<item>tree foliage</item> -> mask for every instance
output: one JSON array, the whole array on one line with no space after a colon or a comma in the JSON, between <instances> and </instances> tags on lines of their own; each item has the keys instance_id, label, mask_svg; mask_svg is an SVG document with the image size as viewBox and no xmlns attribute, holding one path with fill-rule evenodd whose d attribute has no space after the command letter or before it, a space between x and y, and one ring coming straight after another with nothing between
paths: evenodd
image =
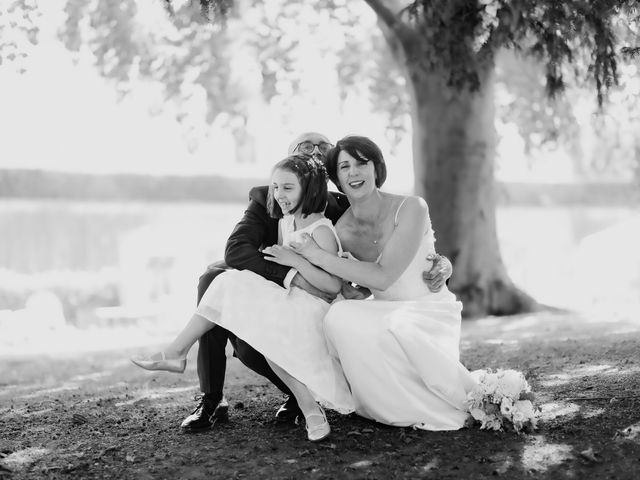
<instances>
[{"instance_id":1,"label":"tree foliage","mask_svg":"<svg viewBox=\"0 0 640 480\"><path fill-rule=\"evenodd\" d=\"M286 107L290 97L300 89L300 70L297 63L302 34L322 36L318 18L315 5L302 2L271 1L267 3L244 0L203 4L200 10L189 3L174 6L172 2L165 2L167 15L150 24L148 17L141 22L139 2L131 0L115 3L104 0L67 0L65 10L67 19L60 35L67 48L80 56L88 48L100 73L115 83L122 96L127 95L140 79L155 82L163 87L167 100L173 100L179 120L186 123L196 97L207 112L206 117L190 120L202 129L219 119L237 135L242 136L248 120L250 104L255 101L253 87L259 82L258 89L262 101L268 103L277 99ZM246 62L251 63L250 75L257 73L258 78L246 78ZM344 23L357 21L351 16ZM319 55L334 53L327 50Z\"/></svg>"},{"instance_id":2,"label":"tree foliage","mask_svg":"<svg viewBox=\"0 0 640 480\"><path fill-rule=\"evenodd\" d=\"M516 124L523 140L526 154L530 154L536 149L563 144L571 149L577 147L576 143L579 138L579 130L572 104L578 90L580 94L584 93L582 89L570 89L564 94L549 98L545 88L544 66L535 58L527 57L508 51L503 51L496 57L496 80L507 98L497 102L497 115L503 122Z\"/></svg>"},{"instance_id":3,"label":"tree foliage","mask_svg":"<svg viewBox=\"0 0 640 480\"><path fill-rule=\"evenodd\" d=\"M29 47L37 44L39 31L38 23L41 13L38 8L36 0L4 0L6 4L0 11L0 67L4 64L13 64L16 70L22 74L25 70L25 65L28 55Z\"/></svg>"},{"instance_id":4,"label":"tree foliage","mask_svg":"<svg viewBox=\"0 0 640 480\"><path fill-rule=\"evenodd\" d=\"M416 59L428 70L442 72L449 85L459 88L477 89L479 85L479 71L488 64L493 63L496 52L503 48L514 49L533 56L544 62L547 93L553 97L565 89L567 75L574 74L569 67L577 65L576 59L581 56L587 57L587 72L595 84L598 103L602 104L606 91L618 82L618 62L621 56L630 57L638 53L638 43L627 44L616 36L616 23L629 21L637 25L640 19L637 0L573 0L560 2L556 0L539 0L534 2L525 0L416 0L404 10L416 33L429 40L422 43L426 48L416 53Z\"/></svg>"},{"instance_id":5,"label":"tree foliage","mask_svg":"<svg viewBox=\"0 0 640 480\"><path fill-rule=\"evenodd\" d=\"M346 98L349 93L355 91L361 92L366 91L369 98L372 111L383 116L386 120L385 133L390 146L393 150L410 130L409 120L410 112L408 93L404 74L379 29L374 32L362 29L352 28L354 21L351 16L342 16L344 23L345 42L340 52L337 67L342 98Z\"/></svg>"},{"instance_id":6,"label":"tree foliage","mask_svg":"<svg viewBox=\"0 0 640 480\"><path fill-rule=\"evenodd\" d=\"M342 46L320 47L319 57L337 58L336 67L343 99L352 93L368 97L373 110L387 117L387 137L392 146L399 143L408 130L408 101L404 78L378 30L356 28L360 15L349 0L323 0L315 3L278 1L262 2L251 0L204 2L198 10L192 3L164 1L166 15L155 5L156 12L151 21L144 2L129 0L114 2L103 0L66 0L64 4L65 22L57 33L64 46L74 53L77 61L93 63L101 75L112 82L119 97L123 98L146 82L151 82L162 90L167 101L157 108L172 110L185 128L189 143L206 131L215 120L237 132L247 127L248 103L253 101L233 71L239 47L258 65L262 101L268 103L274 100L285 107L290 97L300 91L301 70L297 61L301 45L310 38L345 37ZM14 0L0 22L4 34L0 42L0 60L26 59L27 53L23 43L14 42L16 36L36 42L39 31L36 3L32 0ZM194 118L194 103L201 106L195 110L206 110L204 117ZM301 42L300 30L290 28L293 23L302 28L307 38ZM327 18L336 29L326 32ZM24 62L16 62L17 67L24 68ZM14 21L17 15L22 21Z\"/></svg>"},{"instance_id":7,"label":"tree foliage","mask_svg":"<svg viewBox=\"0 0 640 480\"><path fill-rule=\"evenodd\" d=\"M162 18L150 29L147 23L139 21L137 4L135 0L112 2L108 0L67 0L65 11L67 15L65 24L60 33L60 37L69 50L80 53L82 49L88 47L101 74L115 82L121 94L127 94L134 80L150 80L162 85L167 99L184 101L197 94L203 94L207 119L210 121L222 112L234 112L235 101L238 96L230 79L229 59L231 55L230 40L226 30L220 25L210 23L187 5L181 7L180 12L170 22L168 17ZM179 118L185 113L178 111Z\"/></svg>"},{"instance_id":8,"label":"tree foliage","mask_svg":"<svg viewBox=\"0 0 640 480\"><path fill-rule=\"evenodd\" d=\"M637 114L639 83L636 79L639 65L636 59L639 48L628 46L638 44L638 22L617 16L611 27L619 45L626 45L619 48L621 62L617 66L617 86L608 87L608 100L605 108L601 105L589 105L585 102L593 88L585 75L573 74L573 82L567 84L564 93L550 98L545 91L545 65L537 56L524 55L522 51L501 51L496 58L496 79L506 96L498 101L498 115L502 121L515 123L525 143L526 153L541 149L563 147L572 158L575 170L584 180L618 179L631 178L634 170L640 171L640 152L634 145L640 145L640 118ZM573 66L574 72L588 72L590 56L578 53L574 55Z\"/></svg>"},{"instance_id":9,"label":"tree foliage","mask_svg":"<svg viewBox=\"0 0 640 480\"><path fill-rule=\"evenodd\" d=\"M480 86L480 71L494 67L500 51L510 49L520 54L520 60L513 61L514 56L502 61L498 81L509 81L508 89L517 97L512 105L502 113L519 124L528 148L561 140L575 141L576 128L569 99L557 94L564 93L568 84L581 86L590 81L594 85L598 105L602 106L609 88L619 83L619 61L635 61L640 55L638 32L640 25L640 10L635 0L576 0L561 2L554 0L531 1L523 0L419 0L412 1L392 19L386 18L385 1L365 0L387 25L393 25L410 54L406 60L445 77L447 85L460 89L477 90ZM365 37L354 29L347 31L346 43L341 55L338 69L344 96L351 88L369 88L373 107L388 114L388 135L391 143L397 143L407 130L406 120L409 113L405 78L380 34ZM233 0L199 0L203 9L214 14L208 18L214 21L223 19ZM344 20L345 0L323 0L317 7L331 10L334 22ZM281 63L278 68L286 70L288 66Z\"/></svg>"}]
</instances>

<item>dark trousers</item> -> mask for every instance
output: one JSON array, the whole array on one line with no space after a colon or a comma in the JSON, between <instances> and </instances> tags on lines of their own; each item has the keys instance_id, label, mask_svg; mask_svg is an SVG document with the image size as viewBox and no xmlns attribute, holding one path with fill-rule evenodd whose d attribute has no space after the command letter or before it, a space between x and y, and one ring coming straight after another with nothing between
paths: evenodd
<instances>
[{"instance_id":1,"label":"dark trousers","mask_svg":"<svg viewBox=\"0 0 640 480\"><path fill-rule=\"evenodd\" d=\"M197 366L197 371L200 383L200 388L203 393L211 395L218 399L222 399L226 365L226 357L225 348L228 341L232 344L235 356L247 367L268 379L285 394L291 395L291 391L273 371L262 354L227 330L217 325L199 338L199 348ZM209 267L205 273L200 277L198 287L198 304L206 290L215 277L224 272L226 267L222 262Z\"/></svg>"}]
</instances>

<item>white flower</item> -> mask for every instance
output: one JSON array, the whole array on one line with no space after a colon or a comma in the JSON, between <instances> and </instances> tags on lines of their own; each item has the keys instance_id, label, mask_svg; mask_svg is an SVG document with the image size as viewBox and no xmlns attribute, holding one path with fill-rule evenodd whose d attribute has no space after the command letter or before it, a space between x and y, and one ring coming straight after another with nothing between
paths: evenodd
<instances>
[{"instance_id":1,"label":"white flower","mask_svg":"<svg viewBox=\"0 0 640 480\"><path fill-rule=\"evenodd\" d=\"M515 425L519 425L521 426L527 419L525 415L520 411L516 409L515 408L512 414L512 420L514 424Z\"/></svg>"},{"instance_id":2,"label":"white flower","mask_svg":"<svg viewBox=\"0 0 640 480\"><path fill-rule=\"evenodd\" d=\"M517 399L523 390L528 390L528 385L522 373L514 370L505 370L499 373L499 381L496 390L496 396L502 397L506 397L512 399Z\"/></svg>"},{"instance_id":3,"label":"white flower","mask_svg":"<svg viewBox=\"0 0 640 480\"><path fill-rule=\"evenodd\" d=\"M514 403L512 419L515 430L518 432L522 429L525 424L529 423L534 430L537 425L537 417L536 412L531 401L527 400L522 400Z\"/></svg>"},{"instance_id":4,"label":"white flower","mask_svg":"<svg viewBox=\"0 0 640 480\"><path fill-rule=\"evenodd\" d=\"M489 373L484 376L483 380L481 383L481 387L484 394L488 396L490 395L494 395L499 384L498 376L494 373Z\"/></svg>"},{"instance_id":5,"label":"white flower","mask_svg":"<svg viewBox=\"0 0 640 480\"><path fill-rule=\"evenodd\" d=\"M469 411L473 418L478 421L482 421L481 422L485 419L486 415L485 411L480 408L471 408Z\"/></svg>"},{"instance_id":6,"label":"white flower","mask_svg":"<svg viewBox=\"0 0 640 480\"><path fill-rule=\"evenodd\" d=\"M470 374L473 380L478 384L482 383L482 382L487 374L487 370L483 369L478 369L480 370L475 370L470 372Z\"/></svg>"},{"instance_id":7,"label":"white flower","mask_svg":"<svg viewBox=\"0 0 640 480\"><path fill-rule=\"evenodd\" d=\"M513 409L513 404L512 400L506 397L502 399L500 406L500 410L502 414L503 415L508 418L511 418L512 413Z\"/></svg>"},{"instance_id":8,"label":"white flower","mask_svg":"<svg viewBox=\"0 0 640 480\"><path fill-rule=\"evenodd\" d=\"M495 415L487 415L482 422L481 429L489 429L497 431L502 429L502 418Z\"/></svg>"},{"instance_id":9,"label":"white flower","mask_svg":"<svg viewBox=\"0 0 640 480\"><path fill-rule=\"evenodd\" d=\"M535 410L531 401L527 400L520 400L515 402L513 406L515 412L521 413L524 418L528 420L534 418L536 415Z\"/></svg>"},{"instance_id":10,"label":"white flower","mask_svg":"<svg viewBox=\"0 0 640 480\"><path fill-rule=\"evenodd\" d=\"M481 388L480 385L476 385L467 395L467 404L469 408L474 408L481 407L485 401L486 397Z\"/></svg>"}]
</instances>

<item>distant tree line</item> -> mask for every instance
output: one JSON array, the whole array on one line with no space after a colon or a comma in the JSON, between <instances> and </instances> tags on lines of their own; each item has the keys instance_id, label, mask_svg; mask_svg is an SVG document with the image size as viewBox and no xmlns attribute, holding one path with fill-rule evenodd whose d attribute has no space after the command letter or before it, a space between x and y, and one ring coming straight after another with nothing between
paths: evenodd
<instances>
[{"instance_id":1,"label":"distant tree line","mask_svg":"<svg viewBox=\"0 0 640 480\"><path fill-rule=\"evenodd\" d=\"M264 179L235 179L212 175L192 177L176 176L157 176L138 174L120 174L102 175L14 169L16 170L0 170L0 198L48 199L113 201L124 200L180 202L185 201L220 202L245 202L248 198L248 192L253 186L265 183ZM640 201L640 192L635 184L629 183L596 182L571 184L567 183L548 184L536 183L497 182L497 205L550 206L556 205L615 206L637 205Z\"/></svg>"},{"instance_id":2,"label":"distant tree line","mask_svg":"<svg viewBox=\"0 0 640 480\"><path fill-rule=\"evenodd\" d=\"M265 179L234 179L213 175L203 175L195 177L173 176L155 176L139 174L118 174L102 175L31 170L10 169L0 171L0 197L9 198L38 198L92 200L129 200L164 201L245 202L248 198L248 193L251 187L265 182Z\"/></svg>"}]
</instances>

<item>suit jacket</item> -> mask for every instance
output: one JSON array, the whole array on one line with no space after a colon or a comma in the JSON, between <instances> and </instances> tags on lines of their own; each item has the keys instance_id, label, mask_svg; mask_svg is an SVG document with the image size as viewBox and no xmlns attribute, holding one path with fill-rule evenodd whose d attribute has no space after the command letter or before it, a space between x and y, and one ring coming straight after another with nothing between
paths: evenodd
<instances>
[{"instance_id":1,"label":"suit jacket","mask_svg":"<svg viewBox=\"0 0 640 480\"><path fill-rule=\"evenodd\" d=\"M268 186L253 187L249 194L249 204L241 220L235 227L227 242L225 250L225 263L231 268L239 270L248 269L261 276L282 286L285 278L291 268L265 260L260 250L265 247L276 244L278 240L278 220L270 217L266 209L266 202L268 191ZM335 224L349 206L348 200L343 194L335 192L329 192L327 209L324 214Z\"/></svg>"}]
</instances>

